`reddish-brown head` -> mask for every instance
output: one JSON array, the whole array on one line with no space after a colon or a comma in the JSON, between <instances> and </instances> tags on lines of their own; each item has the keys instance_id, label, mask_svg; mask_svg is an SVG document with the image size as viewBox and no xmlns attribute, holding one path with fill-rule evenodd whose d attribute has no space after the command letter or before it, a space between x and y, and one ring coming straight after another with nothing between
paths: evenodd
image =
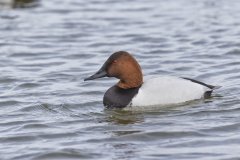
<instances>
[{"instance_id":1,"label":"reddish-brown head","mask_svg":"<svg viewBox=\"0 0 240 160\"><path fill-rule=\"evenodd\" d=\"M121 88L125 88L123 89L138 87L143 83L143 78L141 68L137 62L134 57L133 57L127 52L123 51L119 51L112 54L103 65L99 71L93 75L85 79L86 80L90 80L107 76L108 77L115 77L119 79L121 79L120 80L117 85Z\"/></svg>"}]
</instances>

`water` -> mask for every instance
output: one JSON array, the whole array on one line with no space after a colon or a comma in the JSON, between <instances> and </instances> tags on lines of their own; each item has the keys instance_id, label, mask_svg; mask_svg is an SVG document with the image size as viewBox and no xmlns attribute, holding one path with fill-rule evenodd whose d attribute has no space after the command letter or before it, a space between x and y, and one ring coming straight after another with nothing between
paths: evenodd
<instances>
[{"instance_id":1,"label":"water","mask_svg":"<svg viewBox=\"0 0 240 160\"><path fill-rule=\"evenodd\" d=\"M28 2L17 6L5 5L0 12L0 151L1 159L42 159L100 159L104 160L119 159L188 159L206 160L235 159L240 159L240 98L240 59L240 3L236 0L207 0L199 1L195 0L161 1L148 0L136 1L93 0L83 1L44 0ZM121 50L127 50L137 58L143 69L144 75L170 75L190 77L215 85L224 86L215 92L212 99L197 101L186 105L139 111L126 111L104 110L102 99L104 92L117 81L113 79L105 79L83 82L84 78L97 71L102 64L111 53Z\"/></svg>"}]
</instances>

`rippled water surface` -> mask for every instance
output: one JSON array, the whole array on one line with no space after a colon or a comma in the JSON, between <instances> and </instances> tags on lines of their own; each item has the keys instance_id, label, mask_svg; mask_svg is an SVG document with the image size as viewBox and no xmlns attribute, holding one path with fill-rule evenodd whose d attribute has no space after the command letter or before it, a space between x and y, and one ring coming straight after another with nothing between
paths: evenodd
<instances>
[{"instance_id":1,"label":"rippled water surface","mask_svg":"<svg viewBox=\"0 0 240 160\"><path fill-rule=\"evenodd\" d=\"M170 0L166 1L146 0L121 1L109 0L65 0L42 0L33 5L28 5L21 8L7 4L1 6L0 15L0 150L1 159L100 159L104 160L117 159L190 159L206 160L235 159L240 159L240 72L240 2L236 0L201 0ZM197 101L186 105L137 111L123 111L105 110L102 104L102 98L105 91L118 80L114 79L104 79L87 82L83 82L84 78L97 71L102 64L112 52L123 50L131 52L138 60L141 65L145 75L174 75L194 78L211 84L224 86L213 94L213 98L203 101Z\"/></svg>"}]
</instances>

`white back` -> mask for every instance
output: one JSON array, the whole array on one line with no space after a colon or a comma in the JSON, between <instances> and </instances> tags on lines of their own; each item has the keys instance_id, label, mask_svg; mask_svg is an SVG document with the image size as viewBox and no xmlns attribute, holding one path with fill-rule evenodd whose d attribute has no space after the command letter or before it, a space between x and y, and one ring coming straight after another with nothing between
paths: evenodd
<instances>
[{"instance_id":1,"label":"white back","mask_svg":"<svg viewBox=\"0 0 240 160\"><path fill-rule=\"evenodd\" d=\"M132 102L132 106L139 106L160 105L166 105L180 103L192 100L199 99L203 98L205 92L209 90L209 91L212 90L202 85L195 83L191 81L176 77L165 76L163 77L159 77L151 79L148 80L144 82L137 95L133 98Z\"/></svg>"}]
</instances>

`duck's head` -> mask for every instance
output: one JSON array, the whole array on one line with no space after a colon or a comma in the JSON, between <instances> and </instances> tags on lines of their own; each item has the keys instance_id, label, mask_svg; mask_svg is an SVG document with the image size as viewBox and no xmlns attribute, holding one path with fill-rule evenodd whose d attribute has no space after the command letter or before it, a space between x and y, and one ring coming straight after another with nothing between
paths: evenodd
<instances>
[{"instance_id":1,"label":"duck's head","mask_svg":"<svg viewBox=\"0 0 240 160\"><path fill-rule=\"evenodd\" d=\"M121 79L120 80L117 85L121 88L125 89L138 87L142 85L143 81L143 78L141 68L136 59L127 52L123 51L119 51L112 54L106 61L100 69L99 71L98 71L93 75L89 77L84 79L84 81L91 80L103 77L115 77L119 79Z\"/></svg>"}]
</instances>

